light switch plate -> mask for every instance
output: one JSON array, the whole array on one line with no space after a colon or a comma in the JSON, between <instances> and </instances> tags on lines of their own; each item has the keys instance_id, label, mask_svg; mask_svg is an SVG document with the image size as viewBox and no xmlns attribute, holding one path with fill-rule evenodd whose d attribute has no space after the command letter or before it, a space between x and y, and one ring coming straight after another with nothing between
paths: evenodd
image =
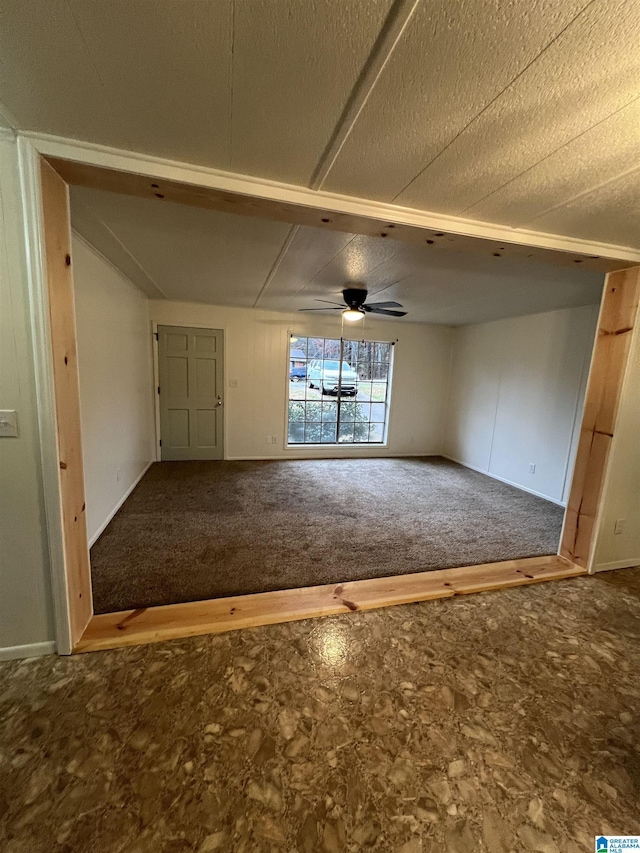
<instances>
[{"instance_id":1,"label":"light switch plate","mask_svg":"<svg viewBox=\"0 0 640 853\"><path fill-rule=\"evenodd\" d=\"M229 382L229 386L233 388L238 387L238 380L236 379L230 379Z\"/></svg>"},{"instance_id":2,"label":"light switch plate","mask_svg":"<svg viewBox=\"0 0 640 853\"><path fill-rule=\"evenodd\" d=\"M17 412L14 410L0 410L0 437L18 437L17 418Z\"/></svg>"}]
</instances>

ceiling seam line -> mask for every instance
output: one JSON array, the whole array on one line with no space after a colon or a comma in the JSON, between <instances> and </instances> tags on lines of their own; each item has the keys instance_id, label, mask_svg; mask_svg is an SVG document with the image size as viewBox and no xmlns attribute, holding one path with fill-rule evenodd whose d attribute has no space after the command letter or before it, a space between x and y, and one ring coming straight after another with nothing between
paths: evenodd
<instances>
[{"instance_id":1,"label":"ceiling seam line","mask_svg":"<svg viewBox=\"0 0 640 853\"><path fill-rule=\"evenodd\" d=\"M475 205L479 204L491 196L506 187L544 162L555 154L567 147L580 138L615 116L640 99L640 96L637 96L599 121L587 128L540 159L506 182L471 204L456 214L461 216L471 210Z\"/></svg>"},{"instance_id":2,"label":"ceiling seam line","mask_svg":"<svg viewBox=\"0 0 640 853\"><path fill-rule=\"evenodd\" d=\"M305 284L285 303L288 305L297 297L328 267L359 235L353 234L346 244L327 261Z\"/></svg>"},{"instance_id":3,"label":"ceiling seam line","mask_svg":"<svg viewBox=\"0 0 640 853\"><path fill-rule=\"evenodd\" d=\"M403 35L421 0L395 0L353 87L338 120L313 172L308 187L315 190L321 189L387 64Z\"/></svg>"},{"instance_id":4,"label":"ceiling seam line","mask_svg":"<svg viewBox=\"0 0 640 853\"><path fill-rule=\"evenodd\" d=\"M70 209L73 205L77 208L88 210L90 214L99 224L116 242L126 254L165 299L169 298L164 291L120 239L112 230L92 208L84 202L75 202L70 198ZM94 246L94 248L102 254L98 248ZM86 240L92 245L91 241Z\"/></svg>"},{"instance_id":5,"label":"ceiling seam line","mask_svg":"<svg viewBox=\"0 0 640 853\"><path fill-rule=\"evenodd\" d=\"M412 277L413 273L409 273L395 280L381 288L377 290L373 291L369 291L369 296L377 296L381 293L390 288Z\"/></svg>"},{"instance_id":6,"label":"ceiling seam line","mask_svg":"<svg viewBox=\"0 0 640 853\"><path fill-rule=\"evenodd\" d=\"M546 52L574 23L597 0L591 0L575 15L557 35L553 37L535 57L529 61L521 71L496 95L435 155L429 163L425 166L390 200L394 202L439 159L454 142L467 131L470 126L474 123L512 86L518 81L523 74L543 56Z\"/></svg>"},{"instance_id":7,"label":"ceiling seam line","mask_svg":"<svg viewBox=\"0 0 640 853\"><path fill-rule=\"evenodd\" d=\"M257 295L252 307L256 308L260 299L261 299L269 285L275 276L278 270L297 234L301 226L299 225L292 225L267 276Z\"/></svg>"},{"instance_id":8,"label":"ceiling seam line","mask_svg":"<svg viewBox=\"0 0 640 853\"><path fill-rule=\"evenodd\" d=\"M640 165L637 165L593 186L556 205L551 206L535 216L520 223L512 228L516 229L521 228L532 222L544 216L568 205L614 182L640 171Z\"/></svg>"},{"instance_id":9,"label":"ceiling seam line","mask_svg":"<svg viewBox=\"0 0 640 853\"><path fill-rule=\"evenodd\" d=\"M303 292L315 278L323 272L359 235L353 234L350 239L339 251L332 255L329 261L325 264L297 291L289 298L285 304L287 306Z\"/></svg>"},{"instance_id":10,"label":"ceiling seam line","mask_svg":"<svg viewBox=\"0 0 640 853\"><path fill-rule=\"evenodd\" d=\"M407 246L398 241L399 248L389 257L381 261L361 274L362 279L363 277L372 275L377 269L394 260L407 249ZM367 239L377 240L377 237L371 237Z\"/></svg>"}]
</instances>

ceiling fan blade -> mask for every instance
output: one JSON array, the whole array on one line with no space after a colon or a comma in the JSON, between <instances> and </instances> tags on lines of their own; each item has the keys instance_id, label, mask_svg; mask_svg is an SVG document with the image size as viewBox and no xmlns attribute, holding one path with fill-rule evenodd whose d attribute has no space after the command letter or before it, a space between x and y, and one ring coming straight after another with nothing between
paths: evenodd
<instances>
[{"instance_id":1,"label":"ceiling fan blade","mask_svg":"<svg viewBox=\"0 0 640 853\"><path fill-rule=\"evenodd\" d=\"M394 301L388 301L386 302L374 302L368 303L370 307L377 308L386 308L390 309L395 308L403 308L403 305Z\"/></svg>"},{"instance_id":2,"label":"ceiling fan blade","mask_svg":"<svg viewBox=\"0 0 640 853\"><path fill-rule=\"evenodd\" d=\"M316 311L339 310L345 310L343 305L337 307L315 308L304 308L298 309L299 312Z\"/></svg>"},{"instance_id":3,"label":"ceiling fan blade","mask_svg":"<svg viewBox=\"0 0 640 853\"><path fill-rule=\"evenodd\" d=\"M365 304L363 307L366 312L371 313L382 315L398 317L406 316L407 312L403 311L390 310L369 306Z\"/></svg>"},{"instance_id":4,"label":"ceiling fan blade","mask_svg":"<svg viewBox=\"0 0 640 853\"><path fill-rule=\"evenodd\" d=\"M316 299L313 301L317 301L336 306L343 307L344 307L344 303L337 303L337 302L320 299Z\"/></svg>"}]
</instances>

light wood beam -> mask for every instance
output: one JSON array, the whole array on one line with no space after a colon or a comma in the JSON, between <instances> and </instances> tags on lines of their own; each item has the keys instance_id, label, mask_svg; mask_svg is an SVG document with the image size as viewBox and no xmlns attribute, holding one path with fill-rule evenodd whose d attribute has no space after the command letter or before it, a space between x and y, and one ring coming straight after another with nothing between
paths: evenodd
<instances>
[{"instance_id":1,"label":"light wood beam","mask_svg":"<svg viewBox=\"0 0 640 853\"><path fill-rule=\"evenodd\" d=\"M296 225L310 226L366 236L387 238L413 244L426 244L438 248L509 258L525 258L535 262L570 267L576 264L582 269L603 272L630 267L632 262L602 257L596 255L529 245L519 242L466 235L422 226L397 223L392 220L341 212L331 209L256 196L147 176L49 156L49 162L68 184L147 198L158 203L171 202L239 215L259 217Z\"/></svg>"},{"instance_id":2,"label":"light wood beam","mask_svg":"<svg viewBox=\"0 0 640 853\"><path fill-rule=\"evenodd\" d=\"M583 567L589 565L595 538L595 523L603 493L604 483L634 326L637 322L640 287L640 266L632 269L611 273L607 276L585 401L582 424L571 489L567 506L560 550L562 556Z\"/></svg>"},{"instance_id":3,"label":"light wood beam","mask_svg":"<svg viewBox=\"0 0 640 853\"><path fill-rule=\"evenodd\" d=\"M71 268L71 240L67 184L44 159L41 163L41 183L45 262L48 290L57 435L59 475L63 531L63 546L72 643L77 643L93 614L89 554L86 527L86 514L80 418L80 410L73 283Z\"/></svg>"},{"instance_id":4,"label":"light wood beam","mask_svg":"<svg viewBox=\"0 0 640 853\"><path fill-rule=\"evenodd\" d=\"M474 566L273 592L260 593L195 602L146 608L94 616L74 651L83 652L141 644L337 614L368 610L381 607L425 601L584 575L585 570L556 555L545 557L508 561Z\"/></svg>"}]
</instances>

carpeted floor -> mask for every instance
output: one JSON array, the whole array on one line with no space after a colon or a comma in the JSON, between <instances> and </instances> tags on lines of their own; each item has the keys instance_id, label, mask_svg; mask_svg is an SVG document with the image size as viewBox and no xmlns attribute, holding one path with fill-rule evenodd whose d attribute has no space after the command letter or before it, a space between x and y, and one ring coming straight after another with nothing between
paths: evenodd
<instances>
[{"instance_id":1,"label":"carpeted floor","mask_svg":"<svg viewBox=\"0 0 640 853\"><path fill-rule=\"evenodd\" d=\"M167 462L154 464L90 551L95 613L99 613L240 594L323 584L556 553L563 516L563 508L438 457L428 458L229 462Z\"/></svg>"}]
</instances>

